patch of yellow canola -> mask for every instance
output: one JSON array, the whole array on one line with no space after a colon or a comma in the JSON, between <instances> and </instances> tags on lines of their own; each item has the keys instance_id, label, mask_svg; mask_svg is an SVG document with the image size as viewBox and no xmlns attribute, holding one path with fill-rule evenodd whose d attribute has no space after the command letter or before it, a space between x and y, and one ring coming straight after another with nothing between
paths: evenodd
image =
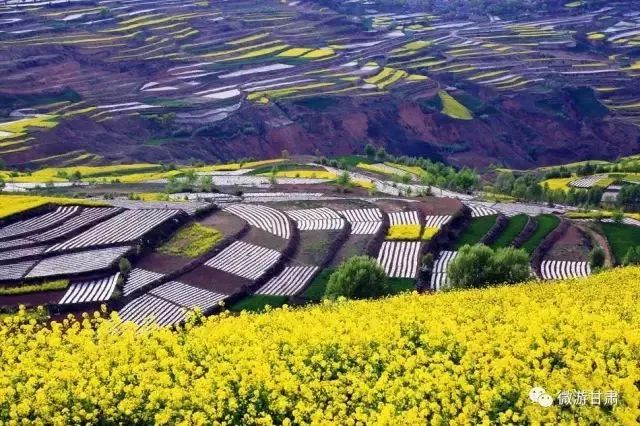
<instances>
[{"instance_id":1,"label":"patch of yellow canola","mask_svg":"<svg viewBox=\"0 0 640 426\"><path fill-rule=\"evenodd\" d=\"M0 383L6 384L0 393L0 423L17 424L27 418L34 423L63 424L91 423L204 424L210 423L247 424L460 424L635 424L639 414L637 385L640 356L640 314L636 297L640 292L640 268L622 268L581 280L529 284L428 295L410 294L374 301L339 301L303 308L285 307L262 314L221 315L202 320L201 326L190 323L176 331L151 327L139 333L132 324L119 325L117 318L100 319L98 314L41 325L27 310L1 318ZM530 390L538 385L555 398L562 391L578 389L601 391L601 404L568 409L557 404L544 408L529 399ZM604 401L606 391L616 391L617 401L613 408Z\"/></svg>"}]
</instances>

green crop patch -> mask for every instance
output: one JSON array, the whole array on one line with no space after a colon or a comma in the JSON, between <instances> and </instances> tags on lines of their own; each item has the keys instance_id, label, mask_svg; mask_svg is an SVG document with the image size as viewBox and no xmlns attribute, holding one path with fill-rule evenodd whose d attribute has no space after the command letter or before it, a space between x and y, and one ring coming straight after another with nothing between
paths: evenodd
<instances>
[{"instance_id":1,"label":"green crop patch","mask_svg":"<svg viewBox=\"0 0 640 426\"><path fill-rule=\"evenodd\" d=\"M498 216L487 216L483 217L472 219L468 228L464 230L458 239L455 244L455 251L466 245L473 245L480 242L481 239L486 235L496 222Z\"/></svg>"},{"instance_id":2,"label":"green crop patch","mask_svg":"<svg viewBox=\"0 0 640 426\"><path fill-rule=\"evenodd\" d=\"M538 224L536 231L532 235L521 247L531 255L540 244L547 235L557 228L560 223L560 219L553 215L540 215L536 217Z\"/></svg>"},{"instance_id":3,"label":"green crop patch","mask_svg":"<svg viewBox=\"0 0 640 426\"><path fill-rule=\"evenodd\" d=\"M223 236L221 232L215 229L196 223L192 223L182 228L166 243L158 248L159 253L184 256L192 258L196 258L208 252L222 240Z\"/></svg>"},{"instance_id":4,"label":"green crop patch","mask_svg":"<svg viewBox=\"0 0 640 426\"><path fill-rule=\"evenodd\" d=\"M506 247L510 245L513 241L520 233L524 228L529 218L525 215L518 215L510 218L507 226L502 233L491 246L494 248Z\"/></svg>"},{"instance_id":5,"label":"green crop patch","mask_svg":"<svg viewBox=\"0 0 640 426\"><path fill-rule=\"evenodd\" d=\"M617 263L620 264L630 248L634 248L640 246L640 228L623 224L613 223L601 223L602 229L610 245Z\"/></svg>"}]
</instances>

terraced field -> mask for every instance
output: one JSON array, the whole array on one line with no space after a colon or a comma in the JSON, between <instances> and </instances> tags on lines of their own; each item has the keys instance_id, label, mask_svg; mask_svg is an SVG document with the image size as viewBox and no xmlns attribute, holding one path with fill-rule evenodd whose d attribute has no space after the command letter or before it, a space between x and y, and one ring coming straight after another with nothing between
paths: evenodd
<instances>
[{"instance_id":1,"label":"terraced field","mask_svg":"<svg viewBox=\"0 0 640 426\"><path fill-rule=\"evenodd\" d=\"M254 1L213 2L164 0L152 3L96 0L88 4L15 1L0 5L0 87L0 157L10 165L92 165L132 159L227 159L233 157L275 155L283 149L308 154L318 149L327 154L349 153L367 138L384 146L396 131L406 143L392 146L397 153L416 151L448 157L460 164L472 164L470 153L483 152L483 166L495 159L518 166L548 163L560 156L574 160L602 154L598 143L608 143L612 156L632 153L639 132L640 102L636 88L640 62L634 51L640 41L640 20L631 2L623 1L604 9L564 8L563 16L450 19L431 13L392 13L371 1L368 8L329 8L314 1L290 2L267 0L257 8ZM574 129L576 120L591 119L596 127L616 126L586 138ZM552 125L561 126L563 138L556 138L545 130ZM529 116L527 132L510 123L522 121ZM333 123L337 117L344 118L344 127ZM503 132L505 136L496 142L492 136ZM495 151L486 149L488 143L497 143ZM394 108L380 109L380 100ZM345 146L327 142L345 140ZM411 139L425 143L413 147ZM578 117L569 117L569 111L577 111ZM313 125L317 113L324 117Z\"/></svg>"}]
</instances>

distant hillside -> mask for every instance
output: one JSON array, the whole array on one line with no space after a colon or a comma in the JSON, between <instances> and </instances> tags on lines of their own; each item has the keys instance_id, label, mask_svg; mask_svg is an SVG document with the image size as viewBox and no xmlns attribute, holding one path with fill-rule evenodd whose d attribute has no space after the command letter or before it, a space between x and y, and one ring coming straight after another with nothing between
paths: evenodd
<instances>
[{"instance_id":1,"label":"distant hillside","mask_svg":"<svg viewBox=\"0 0 640 426\"><path fill-rule=\"evenodd\" d=\"M271 158L286 150L291 154L343 155L363 152L364 145L384 146L390 153L426 156L460 166L484 167L496 163L516 169L592 159L611 159L637 153L640 134L640 16L632 14L634 2L624 0L599 8L600 2L581 0L570 2L511 1L397 2L378 1L356 2L270 0L221 2L164 0L153 4L92 1L58 3L10 1L1 6L0 68L0 164L31 170L47 165L70 166L133 162L176 162L230 160L244 157Z\"/></svg>"}]
</instances>

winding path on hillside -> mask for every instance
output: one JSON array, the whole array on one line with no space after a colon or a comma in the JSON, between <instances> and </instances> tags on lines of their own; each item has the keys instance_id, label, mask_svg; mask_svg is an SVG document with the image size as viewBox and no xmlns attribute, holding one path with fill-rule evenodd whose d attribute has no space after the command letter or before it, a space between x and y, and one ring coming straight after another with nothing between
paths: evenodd
<instances>
[{"instance_id":1,"label":"winding path on hillside","mask_svg":"<svg viewBox=\"0 0 640 426\"><path fill-rule=\"evenodd\" d=\"M584 223L574 222L577 227L585 233L603 249L605 254L605 266L609 268L614 267L615 259L613 253L606 237L597 231L587 224Z\"/></svg>"}]
</instances>

